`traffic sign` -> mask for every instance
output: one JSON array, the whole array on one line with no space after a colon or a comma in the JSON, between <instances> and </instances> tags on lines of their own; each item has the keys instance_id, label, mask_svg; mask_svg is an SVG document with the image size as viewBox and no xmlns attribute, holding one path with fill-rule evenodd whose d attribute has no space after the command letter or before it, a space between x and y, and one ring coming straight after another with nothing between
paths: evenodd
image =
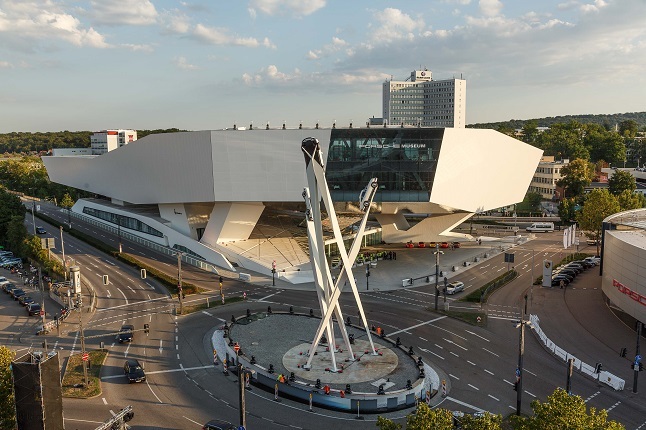
<instances>
[{"instance_id":1,"label":"traffic sign","mask_svg":"<svg viewBox=\"0 0 646 430\"><path fill-rule=\"evenodd\" d=\"M636 355L635 358L635 362L637 363L641 362L642 358L642 356L640 355Z\"/></svg>"},{"instance_id":2,"label":"traffic sign","mask_svg":"<svg viewBox=\"0 0 646 430\"><path fill-rule=\"evenodd\" d=\"M89 359L89 354L87 353L83 353L82 357L83 361L88 361Z\"/></svg>"},{"instance_id":3,"label":"traffic sign","mask_svg":"<svg viewBox=\"0 0 646 430\"><path fill-rule=\"evenodd\" d=\"M240 348L240 347L237 343L233 346L235 347L233 348L236 354L239 352Z\"/></svg>"},{"instance_id":4,"label":"traffic sign","mask_svg":"<svg viewBox=\"0 0 646 430\"><path fill-rule=\"evenodd\" d=\"M519 368L517 368L515 374L516 372L516 376L519 377L521 376L521 372Z\"/></svg>"},{"instance_id":5,"label":"traffic sign","mask_svg":"<svg viewBox=\"0 0 646 430\"><path fill-rule=\"evenodd\" d=\"M238 426L237 430L245 430L245 426L239 425L241 426Z\"/></svg>"}]
</instances>

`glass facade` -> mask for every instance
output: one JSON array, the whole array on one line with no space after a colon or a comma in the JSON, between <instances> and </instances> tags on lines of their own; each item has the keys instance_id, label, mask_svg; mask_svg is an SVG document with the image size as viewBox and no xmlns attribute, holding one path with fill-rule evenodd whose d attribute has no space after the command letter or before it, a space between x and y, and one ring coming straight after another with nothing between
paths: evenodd
<instances>
[{"instance_id":1,"label":"glass facade","mask_svg":"<svg viewBox=\"0 0 646 430\"><path fill-rule=\"evenodd\" d=\"M332 130L326 165L326 175L333 200L338 201L355 201L370 179L374 177L378 178L379 188L375 196L376 202L429 202L444 130L445 129L415 128L369 128L365 129L336 129Z\"/></svg>"},{"instance_id":2,"label":"glass facade","mask_svg":"<svg viewBox=\"0 0 646 430\"><path fill-rule=\"evenodd\" d=\"M158 237L163 237L163 233L151 227L137 219L122 215L89 207L83 207L83 213L103 220L116 225L119 225L123 228L141 232Z\"/></svg>"}]
</instances>

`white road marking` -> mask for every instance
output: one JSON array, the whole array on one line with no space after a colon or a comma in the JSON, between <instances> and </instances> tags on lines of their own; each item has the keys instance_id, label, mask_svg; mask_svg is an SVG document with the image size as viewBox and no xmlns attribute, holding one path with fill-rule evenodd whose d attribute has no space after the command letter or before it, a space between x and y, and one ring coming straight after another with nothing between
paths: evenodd
<instances>
[{"instance_id":1,"label":"white road marking","mask_svg":"<svg viewBox=\"0 0 646 430\"><path fill-rule=\"evenodd\" d=\"M147 380L146 379L146 383L151 392L159 402L159 403L163 403L152 389L152 388L149 384Z\"/></svg>"},{"instance_id":2,"label":"white road marking","mask_svg":"<svg viewBox=\"0 0 646 430\"><path fill-rule=\"evenodd\" d=\"M478 391L480 391L478 390L480 389L475 386L471 384L468 384L468 386L469 386Z\"/></svg>"},{"instance_id":3,"label":"white road marking","mask_svg":"<svg viewBox=\"0 0 646 430\"><path fill-rule=\"evenodd\" d=\"M141 304L160 300L164 300L168 297L165 296L145 301L138 301L131 304L132 305ZM99 309L98 308L97 312L101 312L105 311L119 308L124 307L129 305L127 302L126 304L118 305L111 307Z\"/></svg>"},{"instance_id":4,"label":"white road marking","mask_svg":"<svg viewBox=\"0 0 646 430\"><path fill-rule=\"evenodd\" d=\"M488 394L488 398L489 397L497 401L501 401L499 399L490 394Z\"/></svg>"},{"instance_id":5,"label":"white road marking","mask_svg":"<svg viewBox=\"0 0 646 430\"><path fill-rule=\"evenodd\" d=\"M459 357L459 355L458 354L453 352L454 351L449 351L450 353L451 354L457 357Z\"/></svg>"},{"instance_id":6,"label":"white road marking","mask_svg":"<svg viewBox=\"0 0 646 430\"><path fill-rule=\"evenodd\" d=\"M193 423L199 426L201 426L204 424L200 423L199 423L185 416L182 417Z\"/></svg>"},{"instance_id":7,"label":"white road marking","mask_svg":"<svg viewBox=\"0 0 646 430\"><path fill-rule=\"evenodd\" d=\"M125 352L124 353L124 357L127 357L129 350L131 344L129 343L127 347Z\"/></svg>"},{"instance_id":8,"label":"white road marking","mask_svg":"<svg viewBox=\"0 0 646 430\"><path fill-rule=\"evenodd\" d=\"M451 340L444 338L443 338L446 342L450 343L466 351L468 350L468 349L460 345L459 345Z\"/></svg>"},{"instance_id":9,"label":"white road marking","mask_svg":"<svg viewBox=\"0 0 646 430\"><path fill-rule=\"evenodd\" d=\"M105 406L106 405L108 404L106 399L104 398L102 398L102 400Z\"/></svg>"},{"instance_id":10,"label":"white road marking","mask_svg":"<svg viewBox=\"0 0 646 430\"><path fill-rule=\"evenodd\" d=\"M491 374L493 377L494 373L486 369L484 369L485 372Z\"/></svg>"},{"instance_id":11,"label":"white road marking","mask_svg":"<svg viewBox=\"0 0 646 430\"><path fill-rule=\"evenodd\" d=\"M262 302L273 296L278 294L282 292L282 291L283 290L279 291L264 297L258 300L260 302Z\"/></svg>"},{"instance_id":12,"label":"white road marking","mask_svg":"<svg viewBox=\"0 0 646 430\"><path fill-rule=\"evenodd\" d=\"M418 348L422 351L433 354L434 355L443 360L445 359L445 358L429 350L427 350L423 348Z\"/></svg>"},{"instance_id":13,"label":"white road marking","mask_svg":"<svg viewBox=\"0 0 646 430\"><path fill-rule=\"evenodd\" d=\"M482 349L488 352L497 357L501 357L499 355L483 347Z\"/></svg>"},{"instance_id":14,"label":"white road marking","mask_svg":"<svg viewBox=\"0 0 646 430\"><path fill-rule=\"evenodd\" d=\"M124 298L126 302L126 306L128 303L128 299L122 291L118 288L116 289L121 293Z\"/></svg>"},{"instance_id":15,"label":"white road marking","mask_svg":"<svg viewBox=\"0 0 646 430\"><path fill-rule=\"evenodd\" d=\"M468 360L467 361L468 363L474 366L476 366L476 364Z\"/></svg>"},{"instance_id":16,"label":"white road marking","mask_svg":"<svg viewBox=\"0 0 646 430\"><path fill-rule=\"evenodd\" d=\"M482 409L467 403L463 402L451 397L446 397L446 399L465 407L467 407L479 412L484 412L484 410Z\"/></svg>"},{"instance_id":17,"label":"white road marking","mask_svg":"<svg viewBox=\"0 0 646 430\"><path fill-rule=\"evenodd\" d=\"M449 376L457 380L460 380L460 378L452 374L449 374Z\"/></svg>"},{"instance_id":18,"label":"white road marking","mask_svg":"<svg viewBox=\"0 0 646 430\"><path fill-rule=\"evenodd\" d=\"M525 390L524 391L524 392L533 397L536 398L536 395L533 394Z\"/></svg>"},{"instance_id":19,"label":"white road marking","mask_svg":"<svg viewBox=\"0 0 646 430\"><path fill-rule=\"evenodd\" d=\"M431 320L427 321L401 330L390 333L389 336L394 336L394 335L414 329L424 325L430 324L436 321L441 320L445 318L447 318L447 316L442 316Z\"/></svg>"},{"instance_id":20,"label":"white road marking","mask_svg":"<svg viewBox=\"0 0 646 430\"><path fill-rule=\"evenodd\" d=\"M135 290L129 285L127 285L128 288L134 293L135 293Z\"/></svg>"},{"instance_id":21,"label":"white road marking","mask_svg":"<svg viewBox=\"0 0 646 430\"><path fill-rule=\"evenodd\" d=\"M161 354L163 350L162 343L163 342L161 338L160 340L160 344L159 349L160 354Z\"/></svg>"},{"instance_id":22,"label":"white road marking","mask_svg":"<svg viewBox=\"0 0 646 430\"><path fill-rule=\"evenodd\" d=\"M478 337L488 342L490 342L490 340L486 339L486 338L475 333L471 331L467 330L465 330L466 332Z\"/></svg>"}]
</instances>

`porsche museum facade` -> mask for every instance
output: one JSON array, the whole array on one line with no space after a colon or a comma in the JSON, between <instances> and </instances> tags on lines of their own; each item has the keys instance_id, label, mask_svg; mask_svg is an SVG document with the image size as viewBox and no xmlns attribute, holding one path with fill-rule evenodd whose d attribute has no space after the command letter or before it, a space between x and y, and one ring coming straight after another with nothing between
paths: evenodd
<instances>
[{"instance_id":1,"label":"porsche museum facade","mask_svg":"<svg viewBox=\"0 0 646 430\"><path fill-rule=\"evenodd\" d=\"M602 291L611 305L616 307L637 321L646 322L646 209L636 209L618 213L608 217L603 221L602 252L601 257Z\"/></svg>"},{"instance_id":2,"label":"porsche museum facade","mask_svg":"<svg viewBox=\"0 0 646 430\"><path fill-rule=\"evenodd\" d=\"M379 185L372 211L380 225L382 240L388 243L415 241L472 240L469 235L455 233L451 230L476 213L519 202L523 199L542 154L541 150L492 130L441 128L385 127L381 128L284 129L256 130L213 130L150 135L101 155L79 155L61 151L43 159L51 181L96 194L101 198L79 199L72 209L73 213L114 225L158 244L178 249L230 270L240 267L268 274L274 261L286 280L297 283L312 279L308 257L294 254L294 239L270 239L254 242L249 239L265 208L287 204L303 204L302 191L307 184L304 161L300 148L302 139L313 137L319 140L325 159L326 176L337 211L358 212L357 199L370 178L378 177ZM423 214L419 222L409 223L408 214ZM262 252L251 249L264 247Z\"/></svg>"}]
</instances>

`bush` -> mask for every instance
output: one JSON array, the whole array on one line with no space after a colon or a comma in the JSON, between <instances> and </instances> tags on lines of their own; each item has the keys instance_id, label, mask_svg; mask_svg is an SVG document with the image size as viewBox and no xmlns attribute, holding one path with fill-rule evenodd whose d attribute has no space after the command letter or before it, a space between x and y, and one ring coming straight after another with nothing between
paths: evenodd
<instances>
[{"instance_id":1,"label":"bush","mask_svg":"<svg viewBox=\"0 0 646 430\"><path fill-rule=\"evenodd\" d=\"M484 302L487 298L492 292L506 284L517 277L518 273L514 270L511 270L491 281L487 283L481 287L473 291L465 297L459 300L461 301L474 302Z\"/></svg>"}]
</instances>

